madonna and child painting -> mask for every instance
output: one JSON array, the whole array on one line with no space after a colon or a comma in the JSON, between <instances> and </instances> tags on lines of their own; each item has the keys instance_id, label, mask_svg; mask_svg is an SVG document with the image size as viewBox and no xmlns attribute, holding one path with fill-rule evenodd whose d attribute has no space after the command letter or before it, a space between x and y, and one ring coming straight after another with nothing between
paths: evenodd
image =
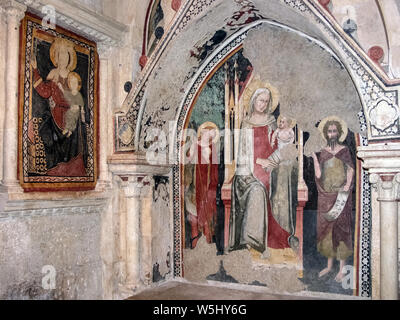
<instances>
[{"instance_id":1,"label":"madonna and child painting","mask_svg":"<svg viewBox=\"0 0 400 320\"><path fill-rule=\"evenodd\" d=\"M195 269L201 256L221 262L220 270L208 280L224 273L218 280L226 282L226 273L238 267L232 264L246 264L249 284L253 279L250 275L260 268L264 270L293 269L297 277L309 290L353 294L352 290L343 289L342 283L345 279L349 265L354 267L356 218L357 214L355 200L357 191L356 174L358 164L355 157L356 139L344 120L335 115L328 115L315 123L314 137L299 126L295 116L281 113L279 88L251 73L249 68L241 68L231 60L241 58L235 57L225 63L236 71L229 73L227 68L220 68L204 87L187 120L187 131L196 133L187 135L185 142L192 145L186 149L185 159L191 159L183 164L184 242L184 260L186 253L185 272L190 274L191 268ZM242 254L239 261L234 254ZM263 283L262 278L257 278L257 283ZM231 82L225 80L230 77L235 79ZM235 277L233 270L230 279Z\"/></svg>"},{"instance_id":2,"label":"madonna and child painting","mask_svg":"<svg viewBox=\"0 0 400 320\"><path fill-rule=\"evenodd\" d=\"M52 29L47 29L42 26L40 20L27 14L22 25L22 47L20 81L20 107L21 113L20 124L19 171L21 184L26 191L76 190L94 189L97 178L97 79L98 74L97 55L95 44L60 28Z\"/></svg>"}]
</instances>

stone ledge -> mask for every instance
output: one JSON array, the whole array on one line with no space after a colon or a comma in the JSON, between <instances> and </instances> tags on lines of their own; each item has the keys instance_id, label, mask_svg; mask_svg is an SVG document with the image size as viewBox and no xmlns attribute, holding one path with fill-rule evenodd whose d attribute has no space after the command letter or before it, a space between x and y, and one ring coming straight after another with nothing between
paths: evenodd
<instances>
[{"instance_id":1,"label":"stone ledge","mask_svg":"<svg viewBox=\"0 0 400 320\"><path fill-rule=\"evenodd\" d=\"M169 173L173 166L172 164L150 164L146 159L145 154L141 153L122 153L120 154L115 154L110 157L108 157L107 161L109 166L109 170L114 174L119 175L166 175Z\"/></svg>"},{"instance_id":2,"label":"stone ledge","mask_svg":"<svg viewBox=\"0 0 400 320\"><path fill-rule=\"evenodd\" d=\"M28 0L16 0L16 1L29 7L28 10L42 17L42 8L47 5L53 6L56 12L56 22L57 26L63 27L83 36L88 38L93 41L103 43L107 45L116 47L123 46L124 38L128 31L128 27L108 17L90 10L89 9L70 0L36 0L32 1Z\"/></svg>"},{"instance_id":3,"label":"stone ledge","mask_svg":"<svg viewBox=\"0 0 400 320\"><path fill-rule=\"evenodd\" d=\"M106 205L107 199L85 199L81 200L32 200L4 201L3 203L4 207L0 213L0 221L1 221L19 218L30 218L48 216L56 216L82 214L99 214Z\"/></svg>"},{"instance_id":4,"label":"stone ledge","mask_svg":"<svg viewBox=\"0 0 400 320\"><path fill-rule=\"evenodd\" d=\"M357 148L357 156L361 159L363 163L363 167L371 173L393 173L400 172L400 143L394 142L389 144L385 143L370 144L370 145Z\"/></svg>"}]
</instances>

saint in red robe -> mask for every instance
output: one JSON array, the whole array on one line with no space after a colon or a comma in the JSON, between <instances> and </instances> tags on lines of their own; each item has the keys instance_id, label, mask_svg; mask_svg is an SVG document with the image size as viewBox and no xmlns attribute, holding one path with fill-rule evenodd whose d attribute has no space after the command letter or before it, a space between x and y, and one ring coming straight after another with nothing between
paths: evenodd
<instances>
[{"instance_id":1,"label":"saint in red robe","mask_svg":"<svg viewBox=\"0 0 400 320\"><path fill-rule=\"evenodd\" d=\"M191 224L192 228L192 239L199 236L200 232L205 235L207 243L212 243L215 232L217 216L216 198L216 194L218 182L218 164L216 160L216 155L212 153L216 150L215 145L210 144L209 147L204 147L198 146L198 160L195 171L196 183L195 187L196 189L196 205L197 217L193 217ZM196 246L197 239L191 242L192 249Z\"/></svg>"}]
</instances>

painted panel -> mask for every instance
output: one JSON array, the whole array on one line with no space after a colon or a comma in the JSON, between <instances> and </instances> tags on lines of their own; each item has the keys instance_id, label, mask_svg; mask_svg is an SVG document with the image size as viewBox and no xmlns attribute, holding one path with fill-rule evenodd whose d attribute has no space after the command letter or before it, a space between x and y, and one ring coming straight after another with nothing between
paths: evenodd
<instances>
[{"instance_id":1,"label":"painted panel","mask_svg":"<svg viewBox=\"0 0 400 320\"><path fill-rule=\"evenodd\" d=\"M20 85L19 166L20 182L25 191L72 190L94 189L97 179L97 133L98 99L97 94L98 80L98 60L95 44L60 28L53 30L44 28L39 20L28 15L23 22L21 37Z\"/></svg>"}]
</instances>

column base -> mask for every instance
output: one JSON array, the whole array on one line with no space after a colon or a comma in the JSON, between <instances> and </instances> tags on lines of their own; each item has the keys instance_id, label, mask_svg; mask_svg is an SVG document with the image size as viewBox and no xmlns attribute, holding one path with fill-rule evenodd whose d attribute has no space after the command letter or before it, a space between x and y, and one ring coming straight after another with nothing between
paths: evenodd
<instances>
[{"instance_id":1,"label":"column base","mask_svg":"<svg viewBox=\"0 0 400 320\"><path fill-rule=\"evenodd\" d=\"M118 287L117 299L119 300L123 300L127 299L132 296L138 292L139 288L137 285L131 285L127 284L123 285L120 284Z\"/></svg>"},{"instance_id":2,"label":"column base","mask_svg":"<svg viewBox=\"0 0 400 320\"><path fill-rule=\"evenodd\" d=\"M18 180L14 180L16 181L3 181L0 185L0 193L19 193L23 193L24 191L20 184Z\"/></svg>"},{"instance_id":3,"label":"column base","mask_svg":"<svg viewBox=\"0 0 400 320\"><path fill-rule=\"evenodd\" d=\"M3 212L8 202L12 197L12 194L23 194L24 192L18 181L14 181L10 182L11 181L3 181L0 185L0 212Z\"/></svg>"}]
</instances>

